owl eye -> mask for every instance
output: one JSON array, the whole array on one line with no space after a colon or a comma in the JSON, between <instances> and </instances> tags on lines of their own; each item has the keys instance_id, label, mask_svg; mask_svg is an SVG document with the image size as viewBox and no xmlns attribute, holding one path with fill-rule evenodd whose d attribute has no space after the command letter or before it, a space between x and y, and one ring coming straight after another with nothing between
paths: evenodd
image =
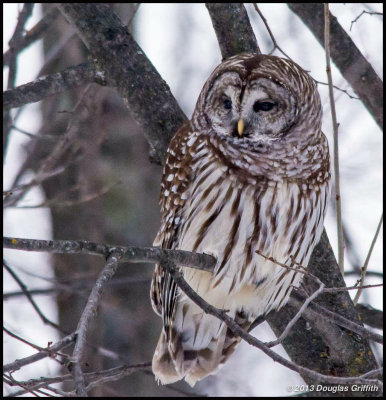
<instances>
[{"instance_id":1,"label":"owl eye","mask_svg":"<svg viewBox=\"0 0 386 400\"><path fill-rule=\"evenodd\" d=\"M268 111L272 110L276 103L270 102L265 101L263 102L256 101L253 106L253 108L255 112L262 111Z\"/></svg>"},{"instance_id":2,"label":"owl eye","mask_svg":"<svg viewBox=\"0 0 386 400\"><path fill-rule=\"evenodd\" d=\"M223 105L226 110L228 110L232 109L232 101L228 99L227 99L223 101Z\"/></svg>"}]
</instances>

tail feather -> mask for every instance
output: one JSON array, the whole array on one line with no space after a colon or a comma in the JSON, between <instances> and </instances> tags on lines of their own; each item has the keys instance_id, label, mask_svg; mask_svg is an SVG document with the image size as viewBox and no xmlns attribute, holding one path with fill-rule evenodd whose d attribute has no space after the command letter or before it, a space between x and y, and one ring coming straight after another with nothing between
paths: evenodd
<instances>
[{"instance_id":1,"label":"tail feather","mask_svg":"<svg viewBox=\"0 0 386 400\"><path fill-rule=\"evenodd\" d=\"M162 332L154 355L152 365L155 376L162 384L166 384L173 383L184 378L189 385L193 387L196 382L217 371L233 352L240 341L240 338L234 336L224 323L220 326L221 332L210 340L207 346L201 349L193 350L184 344L181 333L174 329L170 331L168 342L164 332ZM240 313L236 313L236 320L245 330L252 324Z\"/></svg>"},{"instance_id":2,"label":"tail feather","mask_svg":"<svg viewBox=\"0 0 386 400\"><path fill-rule=\"evenodd\" d=\"M155 375L155 379L159 382L164 385L173 383L178 381L183 378L177 371L173 360L169 352L169 351L164 331L163 333L162 331L154 354L152 362L152 370Z\"/></svg>"}]
</instances>

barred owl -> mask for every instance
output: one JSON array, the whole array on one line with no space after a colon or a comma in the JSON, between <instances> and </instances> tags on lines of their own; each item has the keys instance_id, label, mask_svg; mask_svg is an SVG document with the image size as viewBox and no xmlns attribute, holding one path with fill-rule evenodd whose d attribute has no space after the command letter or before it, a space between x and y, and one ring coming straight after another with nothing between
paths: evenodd
<instances>
[{"instance_id":1,"label":"barred owl","mask_svg":"<svg viewBox=\"0 0 386 400\"><path fill-rule=\"evenodd\" d=\"M299 286L303 273L283 268L263 255L293 268L299 264L307 266L313 249L321 235L329 192L330 171L328 143L321 129L322 112L320 99L314 80L294 62L277 57L250 53L245 53L230 58L217 67L206 82L199 96L192 118L174 136L169 147L161 185L162 223L153 245L168 249L178 249L214 255L218 260L213 273L185 267L179 267L185 279L198 294L213 306L224 309L244 328L248 329L254 320L285 305L293 287ZM192 387L199 380L215 372L231 355L239 341L223 322L205 313L182 292L162 265L157 265L152 279L151 296L153 309L163 318L163 327L153 359L152 366L156 379L165 385L184 378Z\"/></svg>"}]
</instances>

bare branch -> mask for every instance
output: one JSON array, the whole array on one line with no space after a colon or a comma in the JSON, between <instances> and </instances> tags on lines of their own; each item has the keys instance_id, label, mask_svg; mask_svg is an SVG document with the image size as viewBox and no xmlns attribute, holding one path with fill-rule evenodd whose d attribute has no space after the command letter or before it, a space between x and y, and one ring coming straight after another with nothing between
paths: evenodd
<instances>
[{"instance_id":1,"label":"bare branch","mask_svg":"<svg viewBox=\"0 0 386 400\"><path fill-rule=\"evenodd\" d=\"M348 287L342 288L344 287L332 288L325 288L323 289L323 293L332 293L340 291L356 290L359 287L355 286L350 286L352 287ZM361 288L364 289L379 287L383 287L383 284L376 284L372 285L365 285Z\"/></svg>"},{"instance_id":2,"label":"bare branch","mask_svg":"<svg viewBox=\"0 0 386 400\"><path fill-rule=\"evenodd\" d=\"M151 367L151 362L146 362L144 363L129 365L124 365L96 372L85 373L84 376L90 384L87 387L87 391L91 390L95 386L110 381L114 381L130 375L134 372L141 371L148 371ZM22 382L17 382L18 385L28 388L30 390L35 390L41 388L48 388L48 385L56 383L60 383L73 380L72 375L68 374L62 376L49 378L43 377L39 379L32 379ZM12 397L19 396L29 391L24 390L20 390L11 394ZM67 392L66 392L66 397L72 394Z\"/></svg>"},{"instance_id":3,"label":"bare branch","mask_svg":"<svg viewBox=\"0 0 386 400\"><path fill-rule=\"evenodd\" d=\"M275 49L277 49L287 58L291 60L292 60L280 47L277 43L277 42L268 24L267 20L264 16L263 14L258 7L256 3L253 3L253 5L256 11L262 20L265 26L272 41L274 46L270 53L271 54L273 53Z\"/></svg>"},{"instance_id":4,"label":"bare branch","mask_svg":"<svg viewBox=\"0 0 386 400\"><path fill-rule=\"evenodd\" d=\"M218 41L220 47L223 60L239 53L246 52L252 52L261 53L252 28L245 8L243 3L206 3Z\"/></svg>"},{"instance_id":5,"label":"bare branch","mask_svg":"<svg viewBox=\"0 0 386 400\"><path fill-rule=\"evenodd\" d=\"M366 274L369 261L374 247L378 237L383 220L383 212L377 227L376 232L372 241L370 248L363 266L362 269L361 277L358 291L357 292L353 301L354 305L357 305L359 299L361 294L364 283L364 281Z\"/></svg>"},{"instance_id":6,"label":"bare branch","mask_svg":"<svg viewBox=\"0 0 386 400\"><path fill-rule=\"evenodd\" d=\"M20 287L27 298L28 300L36 311L43 322L45 324L47 324L57 329L61 330L59 326L55 323L48 319L42 312L30 294L27 288L22 281L15 272L11 269L7 263L3 259L3 265L8 272L14 279Z\"/></svg>"},{"instance_id":7,"label":"bare branch","mask_svg":"<svg viewBox=\"0 0 386 400\"><path fill-rule=\"evenodd\" d=\"M335 85L333 85L333 88L344 93L351 99L360 100L360 98L352 95L346 90L339 87ZM324 85L328 86L328 83L319 81L314 79L315 83L322 85Z\"/></svg>"},{"instance_id":8,"label":"bare branch","mask_svg":"<svg viewBox=\"0 0 386 400\"><path fill-rule=\"evenodd\" d=\"M107 84L116 88L136 120L140 125L150 145L150 155L153 161L160 164L164 161L167 148L171 138L187 119L171 93L169 88L143 52L108 4L100 3L59 3L58 7L70 23L74 25L83 41L106 74Z\"/></svg>"},{"instance_id":9,"label":"bare branch","mask_svg":"<svg viewBox=\"0 0 386 400\"><path fill-rule=\"evenodd\" d=\"M373 15L382 15L383 17L383 13L377 12L371 12L364 10L351 22L350 29L351 32L353 24L357 22L357 21L363 14L367 14L372 16Z\"/></svg>"},{"instance_id":10,"label":"bare branch","mask_svg":"<svg viewBox=\"0 0 386 400\"><path fill-rule=\"evenodd\" d=\"M76 394L83 397L88 395L87 393L85 381L81 366L81 362L86 344L86 338L88 326L92 316L96 314L97 309L105 283L114 275L118 267L118 263L121 257L120 252L114 251L109 256L106 264L99 276L91 292L88 300L86 306L83 311L76 330L77 337L75 347L71 359L71 370L76 386Z\"/></svg>"},{"instance_id":11,"label":"bare branch","mask_svg":"<svg viewBox=\"0 0 386 400\"><path fill-rule=\"evenodd\" d=\"M274 341L267 343L267 346L272 347L283 342L283 341L288 335L290 331L302 315L310 303L312 301L322 292L324 288L324 284L322 282L320 286L311 296L307 298L295 316L288 324L285 329L279 337Z\"/></svg>"},{"instance_id":12,"label":"bare branch","mask_svg":"<svg viewBox=\"0 0 386 400\"><path fill-rule=\"evenodd\" d=\"M7 364L3 366L3 372L10 372L18 370L22 367L29 364L33 363L47 357L51 357L56 352L68 346L74 342L76 338L76 334L72 333L62 339L56 343L38 352L33 355L26 357L22 359L15 360L14 362Z\"/></svg>"},{"instance_id":13,"label":"bare branch","mask_svg":"<svg viewBox=\"0 0 386 400\"><path fill-rule=\"evenodd\" d=\"M18 21L14 32L12 37L9 42L9 62L8 89L13 88L15 83L16 75L16 61L18 54L22 49L23 43L23 35L24 25L31 15L34 7L34 3L24 3L23 8L18 17Z\"/></svg>"},{"instance_id":14,"label":"bare branch","mask_svg":"<svg viewBox=\"0 0 386 400\"><path fill-rule=\"evenodd\" d=\"M216 258L206 254L193 253L181 250L171 250L154 247L134 247L112 246L86 241L54 240L56 241L46 240L25 239L15 238L3 237L3 244L5 248L28 251L47 252L62 254L91 254L104 256L106 258L115 251L121 252L121 261L127 261L141 263L159 263L168 258L179 265L208 271L212 271L216 263Z\"/></svg>"},{"instance_id":15,"label":"bare branch","mask_svg":"<svg viewBox=\"0 0 386 400\"><path fill-rule=\"evenodd\" d=\"M334 167L335 189L336 212L337 218L338 255L338 264L343 277L344 273L344 241L342 219L340 183L339 160L338 133L338 127L333 90L330 59L330 13L328 3L324 3L324 7L325 11L324 15L325 21L325 36L324 40L326 56L326 69L328 81L329 95L332 120L334 144Z\"/></svg>"},{"instance_id":16,"label":"bare branch","mask_svg":"<svg viewBox=\"0 0 386 400\"><path fill-rule=\"evenodd\" d=\"M59 11L54 5L49 12L33 27L28 31L20 38L19 45L19 51L23 50L35 41L41 38L42 36L52 24L59 15ZM3 55L3 67L9 65L11 56L11 52L9 48Z\"/></svg>"},{"instance_id":17,"label":"bare branch","mask_svg":"<svg viewBox=\"0 0 386 400\"><path fill-rule=\"evenodd\" d=\"M102 72L98 70L94 62L88 62L75 66L71 67L59 72L39 78L34 81L3 92L3 107L6 111L11 108L20 107L26 104L32 103L40 101L49 96L58 94L64 91L69 90L91 83L96 83L102 85L106 84Z\"/></svg>"},{"instance_id":18,"label":"bare branch","mask_svg":"<svg viewBox=\"0 0 386 400\"><path fill-rule=\"evenodd\" d=\"M34 7L34 3L25 3L21 12L19 15L17 24L15 30L11 39L9 42L9 63L8 80L7 89L11 89L15 86L17 67L17 60L18 54L21 48L21 44L23 33L24 26L26 22L31 15ZM5 158L8 143L8 139L10 130L13 123L11 113L8 111L3 110L3 155Z\"/></svg>"},{"instance_id":19,"label":"bare branch","mask_svg":"<svg viewBox=\"0 0 386 400\"><path fill-rule=\"evenodd\" d=\"M331 58L342 74L358 95L381 129L383 129L383 85L382 81L378 76L372 66L362 54L349 36L340 25L336 18L330 12L331 22ZM318 40L321 45L324 46L324 30L323 5L320 3L313 3L311 7L309 3L287 3L289 8L305 23Z\"/></svg>"},{"instance_id":20,"label":"bare branch","mask_svg":"<svg viewBox=\"0 0 386 400\"><path fill-rule=\"evenodd\" d=\"M356 308L361 319L364 323L365 324L378 329L383 329L383 312L379 310L375 309L370 306L366 304L358 304L357 303Z\"/></svg>"}]
</instances>

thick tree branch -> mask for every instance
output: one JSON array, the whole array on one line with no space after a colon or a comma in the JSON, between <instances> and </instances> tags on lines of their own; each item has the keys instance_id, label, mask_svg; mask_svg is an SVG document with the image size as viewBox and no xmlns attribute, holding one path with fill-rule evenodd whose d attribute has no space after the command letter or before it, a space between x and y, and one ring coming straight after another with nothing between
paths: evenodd
<instances>
[{"instance_id":1,"label":"thick tree branch","mask_svg":"<svg viewBox=\"0 0 386 400\"><path fill-rule=\"evenodd\" d=\"M349 36L341 26L335 17L331 13L331 58L344 77L349 83L360 98L379 126L383 130L383 83L376 73L371 65L359 50ZM288 7L303 21L318 40L321 45L324 46L324 11L322 3L288 3Z\"/></svg>"},{"instance_id":2,"label":"thick tree branch","mask_svg":"<svg viewBox=\"0 0 386 400\"><path fill-rule=\"evenodd\" d=\"M42 77L34 81L3 92L3 108L6 110L16 107L20 107L29 103L37 102L49 96L57 94L67 90L73 89L89 83L97 83L101 85L105 85L102 71L98 71L94 62L87 62L79 65L70 67L60 72Z\"/></svg>"},{"instance_id":3,"label":"thick tree branch","mask_svg":"<svg viewBox=\"0 0 386 400\"><path fill-rule=\"evenodd\" d=\"M356 310L357 310L361 320L365 323L365 324L378 329L383 329L383 312L379 310L373 308L369 305L365 304L357 304L356 306Z\"/></svg>"},{"instance_id":4,"label":"thick tree branch","mask_svg":"<svg viewBox=\"0 0 386 400\"><path fill-rule=\"evenodd\" d=\"M76 27L81 38L106 75L107 84L116 88L136 120L141 126L150 145L150 156L154 162L159 163L164 161L168 145L173 135L182 125L186 118L170 91L169 87L156 70L116 15L110 5L101 3L60 3L58 6L68 21Z\"/></svg>"},{"instance_id":5,"label":"thick tree branch","mask_svg":"<svg viewBox=\"0 0 386 400\"><path fill-rule=\"evenodd\" d=\"M223 60L239 53L245 52L247 51L260 53L260 50L252 29L246 10L243 3L206 3L218 41L220 47Z\"/></svg>"}]
</instances>

